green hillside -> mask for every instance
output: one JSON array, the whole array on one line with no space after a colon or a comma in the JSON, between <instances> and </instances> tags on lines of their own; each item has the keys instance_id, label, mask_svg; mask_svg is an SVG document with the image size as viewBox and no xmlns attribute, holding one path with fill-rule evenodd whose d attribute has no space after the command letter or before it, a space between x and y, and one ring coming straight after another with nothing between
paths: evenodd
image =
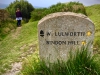
<instances>
[{"instance_id":1,"label":"green hillside","mask_svg":"<svg viewBox=\"0 0 100 75\"><path fill-rule=\"evenodd\" d=\"M22 55L23 53L27 55L27 53L32 47L33 52L37 47L37 25L38 21L34 21L36 22L30 22L26 24L25 24L20 28L15 29L17 30L12 30L10 34L2 41L0 41L0 75L4 72L7 71L8 67L9 69L11 64L12 63L16 61L21 61L23 60L21 58L26 55ZM86 7L86 12L89 18L94 22L95 26L95 36L94 47L97 48L95 49L99 51L100 49L100 5L92 5L94 6L90 6Z\"/></svg>"},{"instance_id":2,"label":"green hillside","mask_svg":"<svg viewBox=\"0 0 100 75\"><path fill-rule=\"evenodd\" d=\"M94 41L95 39L94 43L94 47L98 50L100 50L100 4L96 5L94 5L86 7L86 11L88 16L93 22L95 25L95 38Z\"/></svg>"}]
</instances>

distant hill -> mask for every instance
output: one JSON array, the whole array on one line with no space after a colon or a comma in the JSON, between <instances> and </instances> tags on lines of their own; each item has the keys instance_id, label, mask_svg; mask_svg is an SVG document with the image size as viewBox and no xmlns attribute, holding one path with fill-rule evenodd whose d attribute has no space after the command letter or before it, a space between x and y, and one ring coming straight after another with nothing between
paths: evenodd
<instances>
[{"instance_id":1,"label":"distant hill","mask_svg":"<svg viewBox=\"0 0 100 75\"><path fill-rule=\"evenodd\" d=\"M5 9L8 5L9 4L4 4L0 3L0 9Z\"/></svg>"}]
</instances>

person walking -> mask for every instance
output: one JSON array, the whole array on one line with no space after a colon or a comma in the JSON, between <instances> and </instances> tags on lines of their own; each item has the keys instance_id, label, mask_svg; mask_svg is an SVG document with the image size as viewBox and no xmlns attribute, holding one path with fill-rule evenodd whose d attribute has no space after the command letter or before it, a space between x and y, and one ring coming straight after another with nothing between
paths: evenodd
<instances>
[{"instance_id":1,"label":"person walking","mask_svg":"<svg viewBox=\"0 0 100 75\"><path fill-rule=\"evenodd\" d=\"M19 8L17 8L16 13L16 17L17 23L17 27L20 27L21 26L22 14Z\"/></svg>"}]
</instances>

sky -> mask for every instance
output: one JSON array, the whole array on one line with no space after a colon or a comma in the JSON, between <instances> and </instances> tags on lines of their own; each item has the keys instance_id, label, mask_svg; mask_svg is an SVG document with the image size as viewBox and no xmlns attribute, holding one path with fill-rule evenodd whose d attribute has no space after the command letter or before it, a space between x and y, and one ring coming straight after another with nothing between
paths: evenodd
<instances>
[{"instance_id":1,"label":"sky","mask_svg":"<svg viewBox=\"0 0 100 75\"><path fill-rule=\"evenodd\" d=\"M100 4L100 0L26 0L34 6L44 7L48 7L54 4L56 4L60 2L63 3L73 1L79 2L78 1L81 3L83 3L83 5L88 6L96 4ZM5 4L9 4L15 0L0 0L0 3Z\"/></svg>"}]
</instances>

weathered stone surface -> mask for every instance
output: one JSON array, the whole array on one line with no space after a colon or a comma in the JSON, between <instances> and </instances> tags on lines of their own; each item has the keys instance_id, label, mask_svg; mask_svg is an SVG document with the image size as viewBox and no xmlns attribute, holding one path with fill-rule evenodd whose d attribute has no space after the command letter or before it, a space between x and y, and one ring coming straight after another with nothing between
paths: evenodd
<instances>
[{"instance_id":1,"label":"weathered stone surface","mask_svg":"<svg viewBox=\"0 0 100 75\"><path fill-rule=\"evenodd\" d=\"M93 42L95 30L94 24L91 21L87 16L80 14L78 14L70 12L57 12L59 13L55 13L48 15L39 21L38 26L38 32L39 46L39 50L40 58L46 60L50 60L50 62L55 62L57 59L62 60L67 60L68 54L71 49L74 52L76 48L80 48L83 44L85 46L89 43L88 49L92 52L92 43L90 43L88 42Z\"/></svg>"}]
</instances>

